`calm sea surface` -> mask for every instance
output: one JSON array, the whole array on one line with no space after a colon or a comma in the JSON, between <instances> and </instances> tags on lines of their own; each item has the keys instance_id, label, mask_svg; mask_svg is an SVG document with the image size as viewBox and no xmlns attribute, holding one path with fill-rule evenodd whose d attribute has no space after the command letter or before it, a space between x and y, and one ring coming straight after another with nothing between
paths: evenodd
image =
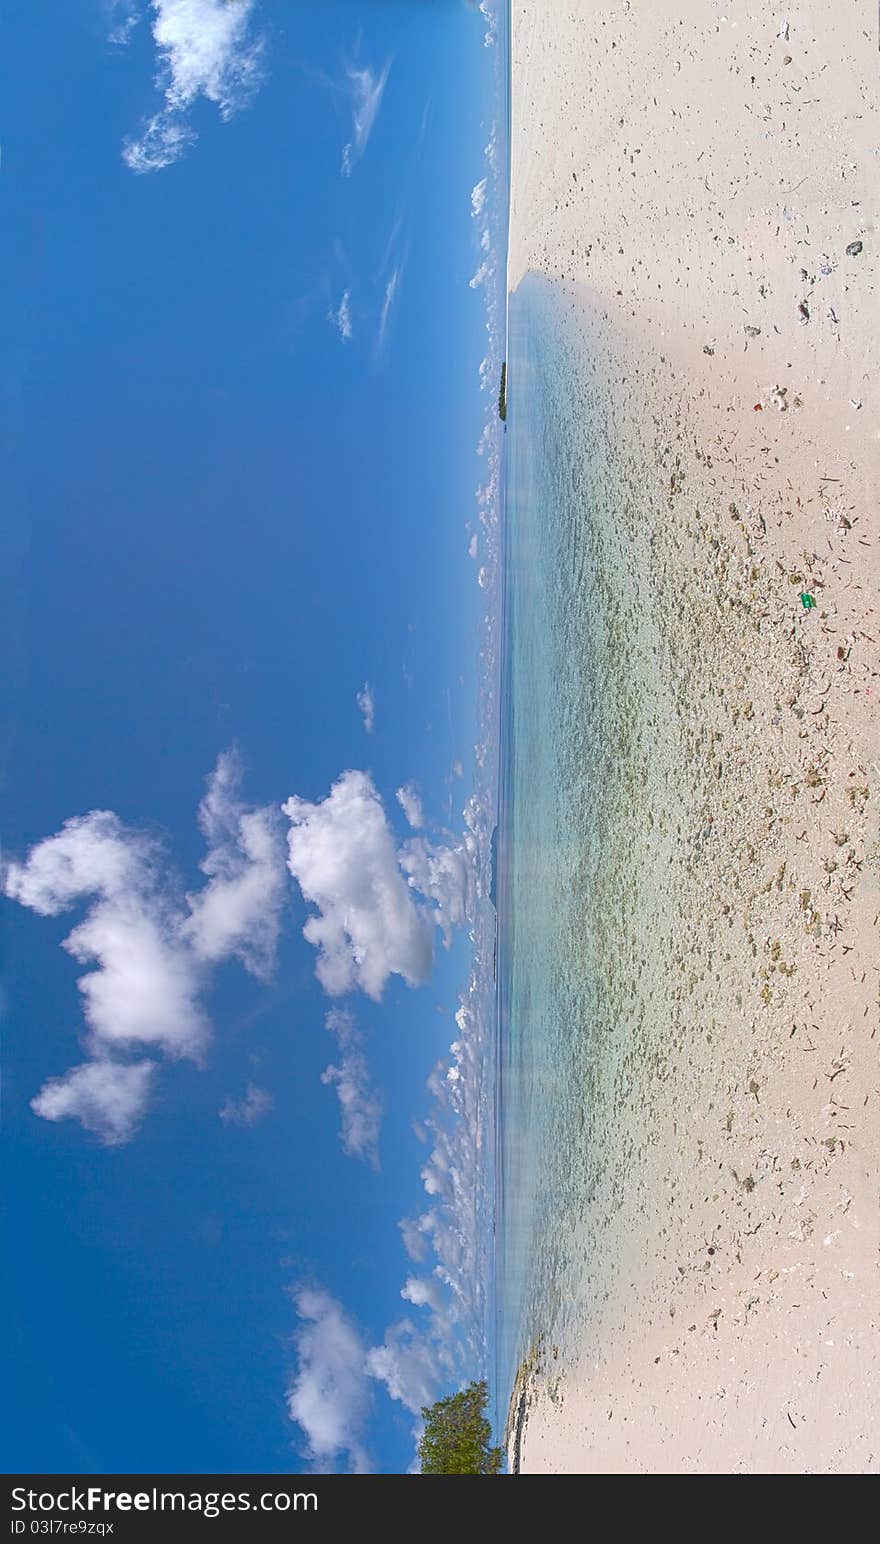
<instances>
[{"instance_id":1,"label":"calm sea surface","mask_svg":"<svg viewBox=\"0 0 880 1544\"><path fill-rule=\"evenodd\" d=\"M510 298L506 479L504 632L500 811L497 879L499 927L495 1294L496 1407L502 1424L518 1363L539 1339L564 1342L585 1312L582 1265L591 1245L582 1225L591 1202L607 1183L614 1110L627 1091L639 1045L639 975L646 968L629 905L634 892L631 832L639 830L648 792L649 680L633 685L633 621L642 612L632 576L621 571L607 489L622 486L611 472L611 450L593 436L585 414L584 360L571 322L571 300L549 281L529 275Z\"/></svg>"}]
</instances>

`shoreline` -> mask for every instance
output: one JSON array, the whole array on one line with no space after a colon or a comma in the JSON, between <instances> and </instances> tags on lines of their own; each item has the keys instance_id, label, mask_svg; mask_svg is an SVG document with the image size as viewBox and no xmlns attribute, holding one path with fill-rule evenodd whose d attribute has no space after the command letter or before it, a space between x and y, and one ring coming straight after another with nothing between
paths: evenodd
<instances>
[{"instance_id":1,"label":"shoreline","mask_svg":"<svg viewBox=\"0 0 880 1544\"><path fill-rule=\"evenodd\" d=\"M621 962L618 1068L594 1089L589 1131L598 1180L565 1228L579 1319L563 1333L550 1313L536 1338L554 1354L523 1367L510 1403L518 1472L862 1472L880 1467L877 1221L880 904L880 771L876 727L880 689L876 320L874 22L868 3L839 18L803 2L780 18L725 18L711 0L684 0L673 19L636 0L584 0L550 22L536 0L512 3L512 153L509 288L531 273L547 280L580 364L578 402L600 497L618 512L613 527L592 536L629 589L603 602L623 647L637 744L653 757L647 782L632 794L640 826L610 888L621 900L606 946L611 972Z\"/></svg>"}]
</instances>

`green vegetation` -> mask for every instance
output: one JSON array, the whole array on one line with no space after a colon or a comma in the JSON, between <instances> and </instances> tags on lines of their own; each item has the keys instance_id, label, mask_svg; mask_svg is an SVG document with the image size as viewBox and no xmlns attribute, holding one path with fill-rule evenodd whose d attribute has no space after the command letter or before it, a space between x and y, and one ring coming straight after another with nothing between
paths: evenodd
<instances>
[{"instance_id":1,"label":"green vegetation","mask_svg":"<svg viewBox=\"0 0 880 1544\"><path fill-rule=\"evenodd\" d=\"M502 362L500 384L498 407L499 416L503 422L506 420L507 407L506 392L506 361Z\"/></svg>"},{"instance_id":2,"label":"green vegetation","mask_svg":"<svg viewBox=\"0 0 880 1544\"><path fill-rule=\"evenodd\" d=\"M422 1474L499 1474L503 1461L502 1448L491 1446L491 1425L485 1414L489 1391L485 1381L471 1383L466 1389L422 1409L425 1428L417 1448Z\"/></svg>"}]
</instances>

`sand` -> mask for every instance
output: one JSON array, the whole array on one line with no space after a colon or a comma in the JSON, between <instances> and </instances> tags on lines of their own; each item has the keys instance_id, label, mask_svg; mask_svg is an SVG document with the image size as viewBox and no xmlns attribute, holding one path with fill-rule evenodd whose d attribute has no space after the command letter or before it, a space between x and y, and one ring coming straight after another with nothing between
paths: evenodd
<instances>
[{"instance_id":1,"label":"sand","mask_svg":"<svg viewBox=\"0 0 880 1544\"><path fill-rule=\"evenodd\" d=\"M630 581L615 622L631 617L631 672L655 684L635 713L652 756L633 846L632 906L621 904L616 939L641 1027L588 1120L607 1157L602 1179L570 1228L581 1263L578 1333L559 1331L552 1309L513 1397L510 1457L521 1472L868 1472L880 1469L878 1148L880 1144L880 615L877 242L878 18L875 0L765 7L739 0L513 0L510 290L530 271L553 278L583 359L581 413L592 428L606 500L618 515L600 539Z\"/></svg>"}]
</instances>

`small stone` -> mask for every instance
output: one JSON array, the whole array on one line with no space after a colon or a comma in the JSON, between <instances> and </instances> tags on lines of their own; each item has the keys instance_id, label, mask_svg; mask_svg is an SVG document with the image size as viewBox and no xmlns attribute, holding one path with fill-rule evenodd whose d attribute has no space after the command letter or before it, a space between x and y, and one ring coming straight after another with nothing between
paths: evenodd
<instances>
[{"instance_id":1,"label":"small stone","mask_svg":"<svg viewBox=\"0 0 880 1544\"><path fill-rule=\"evenodd\" d=\"M799 314L804 322L809 322L810 318L810 313L808 305L806 301L802 301L798 307Z\"/></svg>"},{"instance_id":2,"label":"small stone","mask_svg":"<svg viewBox=\"0 0 880 1544\"><path fill-rule=\"evenodd\" d=\"M748 337L754 338L760 335L761 331L761 328L753 325L746 325L743 330Z\"/></svg>"},{"instance_id":3,"label":"small stone","mask_svg":"<svg viewBox=\"0 0 880 1544\"><path fill-rule=\"evenodd\" d=\"M714 348L708 345L703 345L703 354L710 356L714 356Z\"/></svg>"},{"instance_id":4,"label":"small stone","mask_svg":"<svg viewBox=\"0 0 880 1544\"><path fill-rule=\"evenodd\" d=\"M863 242L860 240L855 240L847 245L846 250L846 255L851 257L860 255L863 250Z\"/></svg>"}]
</instances>

